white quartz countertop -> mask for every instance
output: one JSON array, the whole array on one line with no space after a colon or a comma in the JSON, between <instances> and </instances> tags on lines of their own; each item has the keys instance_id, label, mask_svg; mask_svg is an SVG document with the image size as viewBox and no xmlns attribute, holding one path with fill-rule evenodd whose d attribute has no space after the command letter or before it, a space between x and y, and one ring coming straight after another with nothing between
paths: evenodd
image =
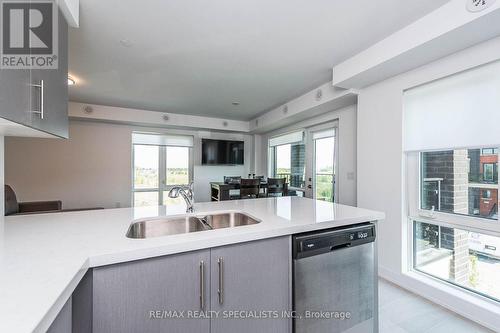
<instances>
[{"instance_id":1,"label":"white quartz countertop","mask_svg":"<svg viewBox=\"0 0 500 333\"><path fill-rule=\"evenodd\" d=\"M156 217L183 214L185 206L168 206L112 209L5 217L0 219L0 332L45 332L83 276L88 268L164 255L243 242L384 219L383 213L342 205L296 197L283 197L195 204L196 215L210 212L231 210L245 212L261 220L260 224L145 239L130 239L124 236L132 220L147 217Z\"/></svg>"}]
</instances>

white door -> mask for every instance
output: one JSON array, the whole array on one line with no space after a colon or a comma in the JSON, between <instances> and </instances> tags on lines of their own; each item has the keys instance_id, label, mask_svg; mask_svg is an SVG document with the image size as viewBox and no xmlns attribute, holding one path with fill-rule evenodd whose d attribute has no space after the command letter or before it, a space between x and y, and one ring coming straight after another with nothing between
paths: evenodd
<instances>
[{"instance_id":1,"label":"white door","mask_svg":"<svg viewBox=\"0 0 500 333\"><path fill-rule=\"evenodd\" d=\"M306 197L332 202L336 201L336 181L335 181L337 154L337 128L335 124L328 124L311 128L307 130L306 159Z\"/></svg>"}]
</instances>

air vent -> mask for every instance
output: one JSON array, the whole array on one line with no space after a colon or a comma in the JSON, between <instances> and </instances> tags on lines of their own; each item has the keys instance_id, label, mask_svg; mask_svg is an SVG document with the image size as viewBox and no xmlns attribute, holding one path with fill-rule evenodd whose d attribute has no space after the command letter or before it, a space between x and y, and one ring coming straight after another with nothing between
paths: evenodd
<instances>
[{"instance_id":1,"label":"air vent","mask_svg":"<svg viewBox=\"0 0 500 333\"><path fill-rule=\"evenodd\" d=\"M486 9L491 6L497 1L495 0L467 0L466 5L468 11L473 12L479 12Z\"/></svg>"}]
</instances>

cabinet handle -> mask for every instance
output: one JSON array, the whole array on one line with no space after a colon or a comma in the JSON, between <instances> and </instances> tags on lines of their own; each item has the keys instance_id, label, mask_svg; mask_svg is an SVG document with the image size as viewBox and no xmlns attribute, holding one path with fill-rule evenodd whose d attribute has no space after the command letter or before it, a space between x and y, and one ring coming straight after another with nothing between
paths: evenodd
<instances>
[{"instance_id":1,"label":"cabinet handle","mask_svg":"<svg viewBox=\"0 0 500 333\"><path fill-rule=\"evenodd\" d=\"M204 310L205 306L205 300L204 293L205 295L204 284L204 261L200 261L199 268L199 273L200 283L199 287L200 291L200 309L203 310Z\"/></svg>"},{"instance_id":2,"label":"cabinet handle","mask_svg":"<svg viewBox=\"0 0 500 333\"><path fill-rule=\"evenodd\" d=\"M219 283L218 288L218 298L219 304L223 304L224 298L223 300L224 295L223 286L223 258L221 257L219 257L217 262L218 262Z\"/></svg>"},{"instance_id":3,"label":"cabinet handle","mask_svg":"<svg viewBox=\"0 0 500 333\"><path fill-rule=\"evenodd\" d=\"M39 102L40 108L38 111L34 110L30 111L33 113L40 114L40 118L43 119L44 119L44 80L39 80L41 81L37 84L31 84L32 87L35 87L40 89L40 93Z\"/></svg>"}]
</instances>

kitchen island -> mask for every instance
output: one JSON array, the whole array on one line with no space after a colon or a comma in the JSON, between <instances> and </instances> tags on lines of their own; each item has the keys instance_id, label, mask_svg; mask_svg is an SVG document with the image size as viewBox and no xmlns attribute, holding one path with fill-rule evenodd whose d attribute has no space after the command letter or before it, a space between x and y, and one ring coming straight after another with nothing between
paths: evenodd
<instances>
[{"instance_id":1,"label":"kitchen island","mask_svg":"<svg viewBox=\"0 0 500 333\"><path fill-rule=\"evenodd\" d=\"M130 239L124 236L132 221L140 218L170 216L184 213L185 206L168 206L114 209L6 217L1 220L0 237L0 332L45 332L71 296L87 271L91 268L219 247L228 245L287 236L299 233L351 225L384 219L384 213L297 197L282 197L250 200L241 200L212 203L197 203L195 215L225 211L242 211L262 221L253 225L142 239Z\"/></svg>"}]
</instances>

